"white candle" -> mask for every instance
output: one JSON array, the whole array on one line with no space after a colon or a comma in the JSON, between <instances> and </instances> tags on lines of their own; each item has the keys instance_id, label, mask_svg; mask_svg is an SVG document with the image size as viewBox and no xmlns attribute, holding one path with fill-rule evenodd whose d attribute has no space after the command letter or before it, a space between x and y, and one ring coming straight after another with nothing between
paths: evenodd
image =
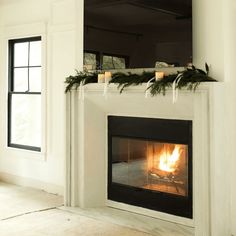
<instances>
[{"instance_id":1,"label":"white candle","mask_svg":"<svg viewBox=\"0 0 236 236\"><path fill-rule=\"evenodd\" d=\"M112 76L112 73L110 72L105 72L105 83L107 83L111 80Z\"/></svg>"},{"instance_id":2,"label":"white candle","mask_svg":"<svg viewBox=\"0 0 236 236\"><path fill-rule=\"evenodd\" d=\"M155 77L156 81L162 80L164 77L164 72L156 71L155 73Z\"/></svg>"},{"instance_id":3,"label":"white candle","mask_svg":"<svg viewBox=\"0 0 236 236\"><path fill-rule=\"evenodd\" d=\"M97 82L100 83L104 83L105 81L105 75L103 74L98 74Z\"/></svg>"}]
</instances>

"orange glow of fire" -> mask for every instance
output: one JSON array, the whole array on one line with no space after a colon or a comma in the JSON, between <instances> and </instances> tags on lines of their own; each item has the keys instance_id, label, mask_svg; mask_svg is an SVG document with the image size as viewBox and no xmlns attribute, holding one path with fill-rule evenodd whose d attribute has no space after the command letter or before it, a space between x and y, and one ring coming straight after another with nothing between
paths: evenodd
<instances>
[{"instance_id":1,"label":"orange glow of fire","mask_svg":"<svg viewBox=\"0 0 236 236\"><path fill-rule=\"evenodd\" d=\"M168 172L174 172L176 168L176 165L180 157L180 147L179 145L175 145L174 150L172 152L169 150L163 150L160 155L159 160L159 166L158 166L160 170Z\"/></svg>"}]
</instances>

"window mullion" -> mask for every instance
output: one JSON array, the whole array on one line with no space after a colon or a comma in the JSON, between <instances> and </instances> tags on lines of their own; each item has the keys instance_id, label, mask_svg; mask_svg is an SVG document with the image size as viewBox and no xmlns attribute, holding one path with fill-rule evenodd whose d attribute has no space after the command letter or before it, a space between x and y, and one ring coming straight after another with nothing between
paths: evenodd
<instances>
[{"instance_id":1,"label":"window mullion","mask_svg":"<svg viewBox=\"0 0 236 236\"><path fill-rule=\"evenodd\" d=\"M15 66L14 69L23 68L29 68L27 67L34 68L40 68L42 66L37 65L39 66Z\"/></svg>"},{"instance_id":2,"label":"window mullion","mask_svg":"<svg viewBox=\"0 0 236 236\"><path fill-rule=\"evenodd\" d=\"M9 94L19 94L32 95L41 95L41 92L9 92Z\"/></svg>"}]
</instances>

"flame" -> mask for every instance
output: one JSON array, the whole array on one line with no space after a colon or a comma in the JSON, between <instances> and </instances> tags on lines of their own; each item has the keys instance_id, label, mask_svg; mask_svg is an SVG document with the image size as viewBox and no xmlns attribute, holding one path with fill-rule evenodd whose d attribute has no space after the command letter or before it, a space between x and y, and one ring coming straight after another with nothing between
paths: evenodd
<instances>
[{"instance_id":1,"label":"flame","mask_svg":"<svg viewBox=\"0 0 236 236\"><path fill-rule=\"evenodd\" d=\"M179 145L175 145L174 150L172 152L168 149L164 149L162 153L160 154L159 165L159 169L163 171L170 172L174 172L176 168L177 161L179 160L180 156L180 147Z\"/></svg>"}]
</instances>

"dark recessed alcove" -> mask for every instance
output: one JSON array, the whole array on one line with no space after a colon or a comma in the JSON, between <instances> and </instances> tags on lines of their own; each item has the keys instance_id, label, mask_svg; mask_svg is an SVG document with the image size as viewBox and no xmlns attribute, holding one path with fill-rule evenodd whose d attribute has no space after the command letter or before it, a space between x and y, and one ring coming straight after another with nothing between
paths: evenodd
<instances>
[{"instance_id":1,"label":"dark recessed alcove","mask_svg":"<svg viewBox=\"0 0 236 236\"><path fill-rule=\"evenodd\" d=\"M85 64L97 63L98 67L103 67L103 69L146 68L154 68L157 62L165 62L177 66L184 66L188 63L192 62L192 0L105 0L84 0L84 38Z\"/></svg>"}]
</instances>

